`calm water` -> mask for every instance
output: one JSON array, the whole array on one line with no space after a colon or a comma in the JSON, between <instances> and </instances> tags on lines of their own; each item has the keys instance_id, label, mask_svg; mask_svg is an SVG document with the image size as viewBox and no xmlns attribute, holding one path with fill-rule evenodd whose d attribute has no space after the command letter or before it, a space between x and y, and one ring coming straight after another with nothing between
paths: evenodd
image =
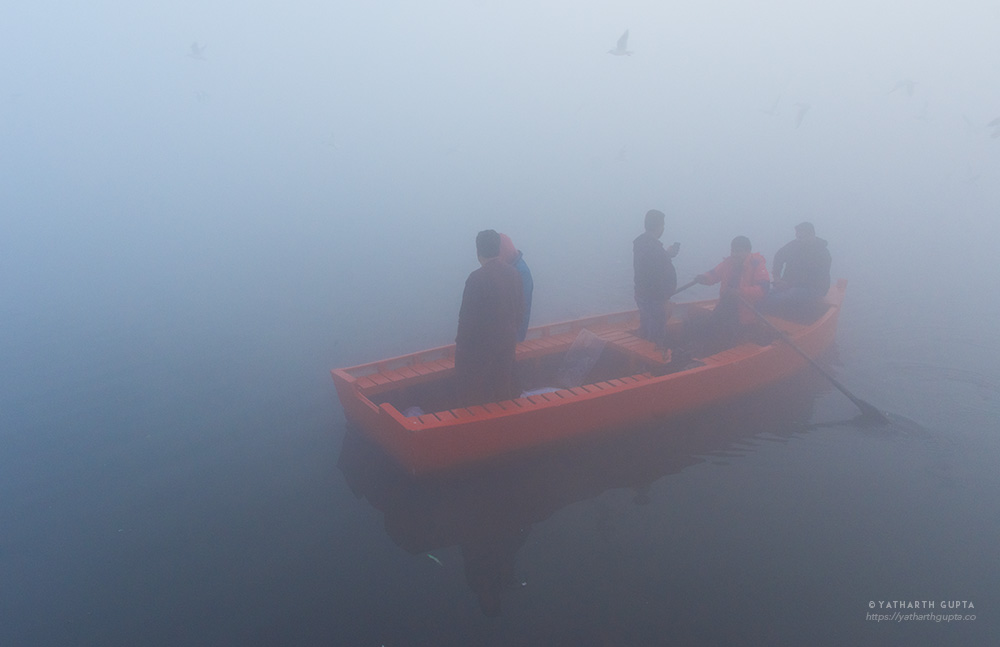
<instances>
[{"instance_id":1,"label":"calm water","mask_svg":"<svg viewBox=\"0 0 1000 647\"><path fill-rule=\"evenodd\" d=\"M0 402L0 645L495 645L832 644L969 645L995 642L1000 610L1000 504L997 300L983 287L958 285L969 269L913 281L911 267L893 273L855 261L841 326L828 365L854 392L894 414L890 428L857 428L851 403L810 372L757 395L699 414L549 451L463 477L411 483L346 425L327 370L448 341L467 264L428 272L453 272L454 291L422 307L418 280L406 279L388 297L406 295L407 318L401 320L388 300L345 299L343 290L325 283L330 268L306 263L277 272L252 267L239 278L182 276L200 286L189 295L181 285L131 285L66 304L66 298L12 298L3 311L3 390ZM617 303L586 303L581 286L555 294L535 273L547 320L627 305L627 289ZM937 607L916 613L975 615L975 620L873 622L871 603L932 600ZM975 608L941 609L949 601L967 601Z\"/></svg>"}]
</instances>

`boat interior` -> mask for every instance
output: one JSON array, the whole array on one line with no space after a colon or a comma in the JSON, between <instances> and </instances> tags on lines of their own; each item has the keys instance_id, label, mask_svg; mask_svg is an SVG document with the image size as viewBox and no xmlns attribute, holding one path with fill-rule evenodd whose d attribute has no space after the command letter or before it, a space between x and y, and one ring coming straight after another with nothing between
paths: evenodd
<instances>
[{"instance_id":1,"label":"boat interior","mask_svg":"<svg viewBox=\"0 0 1000 647\"><path fill-rule=\"evenodd\" d=\"M517 345L515 375L522 397L614 380L647 379L698 367L714 361L723 361L731 351L724 351L710 356L677 349L684 344L671 344L673 351L636 336L637 315L634 311L539 327L530 330L528 338ZM434 350L363 366L353 373L366 396L376 406L387 403L407 417L456 409L467 405L459 402L453 359L453 346ZM681 303L668 324L668 337L682 342L685 322L710 313L714 302ZM784 331L793 335L810 324L775 320ZM776 334L746 340L761 346L775 342Z\"/></svg>"},{"instance_id":2,"label":"boat interior","mask_svg":"<svg viewBox=\"0 0 1000 647\"><path fill-rule=\"evenodd\" d=\"M679 362L671 352L621 329L612 329L596 332L585 329L527 340L519 344L515 367L515 377L522 396L531 395L621 379L637 375L661 375L703 365L700 361L687 358ZM394 386L371 395L371 401L377 405L388 403L407 416L462 407L455 395L459 392L454 370L442 371L437 380L400 380Z\"/></svg>"}]
</instances>

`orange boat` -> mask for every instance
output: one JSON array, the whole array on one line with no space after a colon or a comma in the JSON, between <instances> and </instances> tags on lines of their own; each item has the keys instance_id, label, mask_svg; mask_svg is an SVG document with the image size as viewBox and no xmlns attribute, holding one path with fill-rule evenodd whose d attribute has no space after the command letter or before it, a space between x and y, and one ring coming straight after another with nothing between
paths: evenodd
<instances>
[{"instance_id":1,"label":"orange boat","mask_svg":"<svg viewBox=\"0 0 1000 647\"><path fill-rule=\"evenodd\" d=\"M600 430L610 430L652 418L665 417L711 405L771 384L802 369L808 362L781 338L764 345L749 342L696 360L674 360L670 353L632 334L639 323L635 310L531 328L527 339L517 345L517 374L528 391L516 399L455 408L454 344L331 372L347 419L361 428L412 475L457 467ZM811 358L816 358L832 344L847 282L841 279L827 293L825 313L807 325L768 316L768 320ZM677 328L691 310L711 310L715 300L678 304L668 326Z\"/></svg>"}]
</instances>

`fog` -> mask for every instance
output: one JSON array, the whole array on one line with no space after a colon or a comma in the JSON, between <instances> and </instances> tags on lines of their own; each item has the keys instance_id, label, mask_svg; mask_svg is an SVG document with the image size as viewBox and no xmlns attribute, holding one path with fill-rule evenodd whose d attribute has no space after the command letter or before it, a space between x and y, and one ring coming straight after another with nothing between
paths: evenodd
<instances>
[{"instance_id":1,"label":"fog","mask_svg":"<svg viewBox=\"0 0 1000 647\"><path fill-rule=\"evenodd\" d=\"M273 299L305 287L370 321L369 301L390 298L412 312L432 293L457 293L471 263L474 232L491 226L512 235L541 280L538 318L559 317L544 298L582 283L615 279L584 311L605 308L627 276L630 239L641 229L641 213L656 207L669 213L667 238L682 241L681 279L718 261L732 236L743 232L769 258L799 220L811 219L839 256L870 253L903 229L969 224L995 232L1000 143L987 123L1000 115L1000 92L992 42L1000 11L992 2L962 2L938 6L891 2L797 6L792 3L554 3L550 6L510 3L471 7L444 3L344 5L300 2L267 9L224 3L179 3L156 10L108 2L53 11L26 5L5 10L2 66L5 91L0 110L4 217L2 257L6 308L59 310L140 298L183 311L191 300ZM632 56L607 55L626 28ZM234 284L255 286L233 295ZM912 96L899 83L912 80Z\"/></svg>"},{"instance_id":2,"label":"fog","mask_svg":"<svg viewBox=\"0 0 1000 647\"><path fill-rule=\"evenodd\" d=\"M631 245L649 208L667 213L665 243L682 242L676 264L681 284L721 261L735 235L747 235L769 262L799 221L812 220L834 256L834 275L851 280L839 335L848 383L861 389L897 378L889 361L856 365L852 342L863 338L898 361L923 343L891 334L940 304L928 300L946 293L951 322L919 335L958 331L971 345L955 356L981 393L995 394L1000 341L962 323L1000 312L988 289L1000 276L989 259L1000 230L1000 67L996 62L1000 4L984 0L803 2L714 0L699 2L313 2L298 0L268 6L222 1L139 4L99 0L88 3L15 3L0 10L0 355L5 388L0 436L25 449L29 433L80 439L90 425L121 432L167 414L210 427L228 410L278 418L290 409L340 422L327 370L452 342L464 278L476 267L475 234L489 227L511 235L535 275L533 325L633 307ZM932 415L922 391L904 388L879 403ZM51 459L41 447L4 477L11 487ZM626 29L631 56L609 55ZM199 391L193 378L226 392Z\"/></svg>"}]
</instances>

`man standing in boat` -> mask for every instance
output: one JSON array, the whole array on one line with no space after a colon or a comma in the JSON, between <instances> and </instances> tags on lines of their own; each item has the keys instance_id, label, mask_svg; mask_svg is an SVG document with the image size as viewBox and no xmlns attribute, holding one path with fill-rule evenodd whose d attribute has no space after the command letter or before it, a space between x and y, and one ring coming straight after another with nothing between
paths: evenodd
<instances>
[{"instance_id":1,"label":"man standing in boat","mask_svg":"<svg viewBox=\"0 0 1000 647\"><path fill-rule=\"evenodd\" d=\"M766 297L770 287L770 278L764 257L758 253L753 253L751 242L746 236L736 236L731 243L731 255L710 271L699 275L695 279L699 284L710 285L721 283L719 301L701 330L697 333L704 342L704 354L714 353L742 342L754 328L756 316L746 304L756 304Z\"/></svg>"},{"instance_id":2,"label":"man standing in boat","mask_svg":"<svg viewBox=\"0 0 1000 647\"><path fill-rule=\"evenodd\" d=\"M675 292L677 285L676 272L672 262L679 250L679 243L675 243L665 249L660 239L665 230L665 214L658 210L649 210L645 215L645 231L633 241L634 293L639 312L640 323L638 336L661 345L665 343L666 325L670 312L670 298Z\"/></svg>"},{"instance_id":3,"label":"man standing in boat","mask_svg":"<svg viewBox=\"0 0 1000 647\"><path fill-rule=\"evenodd\" d=\"M831 279L830 271L832 259L825 240L816 236L813 223L803 222L795 227L795 239L779 249L774 258L773 269L775 279L772 290L768 295L764 304L765 309L779 316L805 322L819 317L825 309L822 302L830 287Z\"/></svg>"},{"instance_id":4,"label":"man standing in boat","mask_svg":"<svg viewBox=\"0 0 1000 647\"><path fill-rule=\"evenodd\" d=\"M477 256L481 266L470 274L466 281L459 316L455 353L455 365L461 399L466 406L514 398L518 395L514 382L514 367L518 330L522 322L524 307L521 276L516 268L500 259L501 237L495 230L483 230L476 237Z\"/></svg>"}]
</instances>

